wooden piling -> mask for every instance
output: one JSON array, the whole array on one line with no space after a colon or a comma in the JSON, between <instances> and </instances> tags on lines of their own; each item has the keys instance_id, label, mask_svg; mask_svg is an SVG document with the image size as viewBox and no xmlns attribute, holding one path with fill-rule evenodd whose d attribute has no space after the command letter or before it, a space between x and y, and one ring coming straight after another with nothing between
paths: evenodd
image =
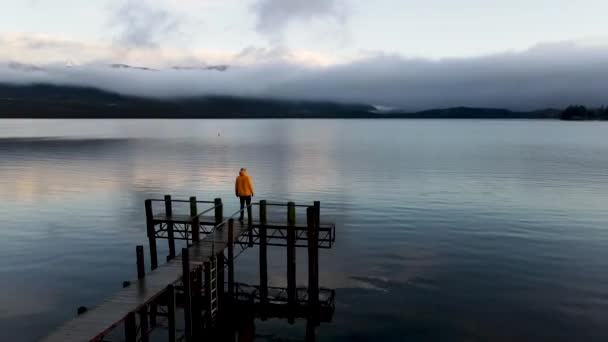
<instances>
[{"instance_id":1,"label":"wooden piling","mask_svg":"<svg viewBox=\"0 0 608 342\"><path fill-rule=\"evenodd\" d=\"M137 334L136 319L135 314L134 312L130 312L127 316L124 324L125 330L124 329L125 335L125 341L128 342L136 342L137 340Z\"/></svg>"},{"instance_id":2,"label":"wooden piling","mask_svg":"<svg viewBox=\"0 0 608 342\"><path fill-rule=\"evenodd\" d=\"M138 279L143 279L145 276L145 270L144 257L143 246L139 245L140 246L136 246L137 271Z\"/></svg>"},{"instance_id":3,"label":"wooden piling","mask_svg":"<svg viewBox=\"0 0 608 342\"><path fill-rule=\"evenodd\" d=\"M308 342L315 342L317 341L318 329L318 325L315 320L309 318L307 321L306 328L306 332L305 341Z\"/></svg>"},{"instance_id":4,"label":"wooden piling","mask_svg":"<svg viewBox=\"0 0 608 342\"><path fill-rule=\"evenodd\" d=\"M205 323L206 326L209 327L211 323L212 319L212 304L211 281L211 264L209 261L205 261L203 265L204 265L204 292L205 294L204 299Z\"/></svg>"},{"instance_id":5,"label":"wooden piling","mask_svg":"<svg viewBox=\"0 0 608 342\"><path fill-rule=\"evenodd\" d=\"M263 305L267 302L268 292L268 282L267 259L267 204L266 200L261 200L259 206L259 218L260 222L259 231L259 260L260 294L260 298Z\"/></svg>"},{"instance_id":6,"label":"wooden piling","mask_svg":"<svg viewBox=\"0 0 608 342\"><path fill-rule=\"evenodd\" d=\"M152 327L156 327L157 323L156 319L157 317L157 313L158 309L157 308L157 304L154 302L150 304L150 312L149 316L150 326Z\"/></svg>"},{"instance_id":7,"label":"wooden piling","mask_svg":"<svg viewBox=\"0 0 608 342\"><path fill-rule=\"evenodd\" d=\"M192 219L191 228L192 239L193 243L196 243L200 241L200 229L198 213L197 204L197 200L195 196L191 196L189 200L190 200L190 215Z\"/></svg>"},{"instance_id":8,"label":"wooden piling","mask_svg":"<svg viewBox=\"0 0 608 342\"><path fill-rule=\"evenodd\" d=\"M307 227L308 249L308 292L309 306L313 311L318 307L319 299L319 289L318 266L318 229L316 215L316 207L307 207Z\"/></svg>"},{"instance_id":9,"label":"wooden piling","mask_svg":"<svg viewBox=\"0 0 608 342\"><path fill-rule=\"evenodd\" d=\"M147 226L147 234L149 241L150 257L151 267L152 271L158 267L157 251L156 244L156 235L153 220L152 203L149 199L145 201L146 220Z\"/></svg>"},{"instance_id":10,"label":"wooden piling","mask_svg":"<svg viewBox=\"0 0 608 342\"><path fill-rule=\"evenodd\" d=\"M225 263L224 254L223 250L215 256L217 261L216 267L217 277L217 298L218 302L217 307L221 313L224 302L224 286L225 280L224 269Z\"/></svg>"},{"instance_id":11,"label":"wooden piling","mask_svg":"<svg viewBox=\"0 0 608 342\"><path fill-rule=\"evenodd\" d=\"M220 224L224 221L223 214L223 206L221 198L215 198L214 200L214 204L215 210L214 208L215 220L215 224L216 226Z\"/></svg>"},{"instance_id":12,"label":"wooden piling","mask_svg":"<svg viewBox=\"0 0 608 342\"><path fill-rule=\"evenodd\" d=\"M253 227L252 210L253 212L252 208L251 204L247 207L242 210L247 210L248 230L248 247L250 247L250 248L254 246ZM244 213L240 214L243 215L243 214Z\"/></svg>"},{"instance_id":13,"label":"wooden piling","mask_svg":"<svg viewBox=\"0 0 608 342\"><path fill-rule=\"evenodd\" d=\"M192 330L193 340L197 341L201 340L202 336L202 329L203 325L202 314L202 289L203 285L202 274L202 267L197 267L194 273L193 285L191 289L192 297Z\"/></svg>"},{"instance_id":14,"label":"wooden piling","mask_svg":"<svg viewBox=\"0 0 608 342\"><path fill-rule=\"evenodd\" d=\"M168 328L168 332L169 342L176 342L176 318L175 295L175 289L173 283L167 286L166 294L167 298L167 312Z\"/></svg>"},{"instance_id":15,"label":"wooden piling","mask_svg":"<svg viewBox=\"0 0 608 342\"><path fill-rule=\"evenodd\" d=\"M295 213L295 203L289 201L288 206L288 214L287 237L287 268L288 300L288 305L293 308L296 303L296 262L295 239L296 238L295 229L296 218ZM290 317L288 322L293 323L293 317Z\"/></svg>"},{"instance_id":16,"label":"wooden piling","mask_svg":"<svg viewBox=\"0 0 608 342\"><path fill-rule=\"evenodd\" d=\"M175 249L174 230L174 226L172 221L168 219L167 226L167 233L169 249L169 254L166 260L170 260L175 258ZM164 195L165 209L166 218L170 218L172 215L172 203L170 195Z\"/></svg>"},{"instance_id":17,"label":"wooden piling","mask_svg":"<svg viewBox=\"0 0 608 342\"><path fill-rule=\"evenodd\" d=\"M182 248L182 278L184 297L184 315L185 333L186 341L190 341L192 336L192 315L191 288L190 269L190 265L189 252L188 248Z\"/></svg>"},{"instance_id":18,"label":"wooden piling","mask_svg":"<svg viewBox=\"0 0 608 342\"><path fill-rule=\"evenodd\" d=\"M234 297L234 219L230 218L228 222L228 242L227 246L228 252L227 260L228 266L228 296L231 301Z\"/></svg>"},{"instance_id":19,"label":"wooden piling","mask_svg":"<svg viewBox=\"0 0 608 342\"><path fill-rule=\"evenodd\" d=\"M140 342L149 342L149 338L148 333L149 329L148 314L148 307L144 305L139 311L140 323Z\"/></svg>"},{"instance_id":20,"label":"wooden piling","mask_svg":"<svg viewBox=\"0 0 608 342\"><path fill-rule=\"evenodd\" d=\"M317 228L317 230L320 226L320 201L314 201L314 211L315 219L314 221Z\"/></svg>"}]
</instances>

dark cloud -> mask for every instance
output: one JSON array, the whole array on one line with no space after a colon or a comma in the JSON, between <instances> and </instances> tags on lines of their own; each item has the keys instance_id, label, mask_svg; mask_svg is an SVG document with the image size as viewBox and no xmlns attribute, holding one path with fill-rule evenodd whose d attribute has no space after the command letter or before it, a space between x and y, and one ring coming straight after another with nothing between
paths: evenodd
<instances>
[{"instance_id":1,"label":"dark cloud","mask_svg":"<svg viewBox=\"0 0 608 342\"><path fill-rule=\"evenodd\" d=\"M152 6L145 0L126 0L123 4L114 10L110 21L111 29L117 31L117 42L128 47L137 47L150 48L157 47L160 40L169 36L179 31L179 18L175 15L165 9Z\"/></svg>"},{"instance_id":2,"label":"dark cloud","mask_svg":"<svg viewBox=\"0 0 608 342\"><path fill-rule=\"evenodd\" d=\"M345 22L346 16L345 6L338 0L259 0L253 5L253 9L257 17L256 30L261 34L269 38L274 42L279 42L282 38L285 29L291 22L299 20L308 21L321 18L329 18L341 23Z\"/></svg>"},{"instance_id":3,"label":"dark cloud","mask_svg":"<svg viewBox=\"0 0 608 342\"><path fill-rule=\"evenodd\" d=\"M163 97L219 94L287 99L326 100L346 102L362 102L413 110L457 106L500 107L515 109L533 109L551 107L562 107L574 103L596 106L608 104L608 46L586 46L570 43L540 45L524 52L492 55L483 57L436 60L406 59L396 56L377 56L347 64L325 67L315 67L286 63L279 58L272 62L248 66L234 66L223 72L212 70L164 70L153 72L137 70L110 69L105 65L90 65L67 68L63 66L45 66L44 71L30 72L0 67L0 79L20 83L45 82L94 86L127 94ZM264 52L248 51L249 55Z\"/></svg>"}]
</instances>

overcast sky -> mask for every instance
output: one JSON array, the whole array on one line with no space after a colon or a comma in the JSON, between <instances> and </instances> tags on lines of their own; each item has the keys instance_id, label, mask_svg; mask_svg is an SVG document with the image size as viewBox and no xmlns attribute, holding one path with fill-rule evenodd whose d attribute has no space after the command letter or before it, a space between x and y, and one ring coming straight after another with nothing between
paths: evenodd
<instances>
[{"instance_id":1,"label":"overcast sky","mask_svg":"<svg viewBox=\"0 0 608 342\"><path fill-rule=\"evenodd\" d=\"M347 101L357 100L390 106L417 108L456 105L497 105L520 108L562 105L566 101L577 101L592 105L601 103L607 79L608 33L608 1L598 0L313 0L0 0L0 63L0 80L22 82L43 80L97 86L139 95L227 93L241 95L290 97ZM116 72L105 73L98 67L110 63L120 63L164 69L173 65L190 66L229 64L238 68L209 76L161 71L155 75L129 74L127 83ZM49 66L45 72L18 72L7 68L6 63L12 61ZM80 68L68 71L59 68L67 64Z\"/></svg>"}]
</instances>

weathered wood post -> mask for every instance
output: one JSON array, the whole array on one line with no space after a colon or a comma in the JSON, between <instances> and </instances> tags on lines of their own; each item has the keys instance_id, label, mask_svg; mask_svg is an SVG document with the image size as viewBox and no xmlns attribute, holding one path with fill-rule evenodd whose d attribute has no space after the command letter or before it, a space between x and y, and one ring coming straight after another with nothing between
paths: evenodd
<instances>
[{"instance_id":1,"label":"weathered wood post","mask_svg":"<svg viewBox=\"0 0 608 342\"><path fill-rule=\"evenodd\" d=\"M139 279L143 279L145 276L145 270L144 257L143 246L139 245L136 248L137 269L138 280Z\"/></svg>"},{"instance_id":2,"label":"weathered wood post","mask_svg":"<svg viewBox=\"0 0 608 342\"><path fill-rule=\"evenodd\" d=\"M259 206L259 218L260 222L259 231L259 261L260 293L260 297L262 304L266 304L268 295L268 284L267 261L267 204L266 200L261 200Z\"/></svg>"},{"instance_id":3,"label":"weathered wood post","mask_svg":"<svg viewBox=\"0 0 608 342\"><path fill-rule=\"evenodd\" d=\"M228 265L228 295L230 302L234 297L234 219L230 218L228 222L228 247L227 245L228 253L227 261Z\"/></svg>"},{"instance_id":4,"label":"weathered wood post","mask_svg":"<svg viewBox=\"0 0 608 342\"><path fill-rule=\"evenodd\" d=\"M314 209L315 221L315 225L319 230L320 226L320 201L314 201Z\"/></svg>"},{"instance_id":5,"label":"weathered wood post","mask_svg":"<svg viewBox=\"0 0 608 342\"><path fill-rule=\"evenodd\" d=\"M197 200L195 196L191 196L189 200L190 200L190 215L192 219L191 220L191 227L192 239L193 243L196 243L200 241L200 229L198 213L197 206Z\"/></svg>"},{"instance_id":6,"label":"weathered wood post","mask_svg":"<svg viewBox=\"0 0 608 342\"><path fill-rule=\"evenodd\" d=\"M289 201L288 206L288 215L287 238L287 266L288 300L288 304L292 309L295 307L296 299L296 258L295 243L296 239L295 228L296 218L295 203ZM289 323L293 323L294 320L291 314L289 318ZM290 310L291 313L294 310Z\"/></svg>"},{"instance_id":7,"label":"weathered wood post","mask_svg":"<svg viewBox=\"0 0 608 342\"><path fill-rule=\"evenodd\" d=\"M166 294L167 298L167 310L168 330L169 342L176 342L176 318L175 295L175 289L173 283L167 286Z\"/></svg>"},{"instance_id":8,"label":"weathered wood post","mask_svg":"<svg viewBox=\"0 0 608 342\"><path fill-rule=\"evenodd\" d=\"M305 341L308 342L315 342L317 341L318 329L318 325L315 320L309 318L307 321L306 328L306 332Z\"/></svg>"},{"instance_id":9,"label":"weathered wood post","mask_svg":"<svg viewBox=\"0 0 608 342\"><path fill-rule=\"evenodd\" d=\"M248 247L250 247L250 248L254 246L253 227L253 222L252 215L251 215L253 211L252 204L249 205L243 210L247 210L248 224L248 235L249 239Z\"/></svg>"},{"instance_id":10,"label":"weathered wood post","mask_svg":"<svg viewBox=\"0 0 608 342\"><path fill-rule=\"evenodd\" d=\"M175 247L174 232L174 228L173 223L170 218L172 217L172 201L170 195L164 195L165 209L165 213L168 220L166 224L167 226L167 233L169 249L169 254L166 260L170 260L175 258Z\"/></svg>"},{"instance_id":11,"label":"weathered wood post","mask_svg":"<svg viewBox=\"0 0 608 342\"><path fill-rule=\"evenodd\" d=\"M158 259L156 241L156 235L153 217L152 205L152 201L148 198L145 202L146 219L147 229L147 233L149 241L150 258L151 268L154 271L158 266ZM153 302L150 306L150 325L154 328L156 325L156 321L157 305Z\"/></svg>"},{"instance_id":12,"label":"weathered wood post","mask_svg":"<svg viewBox=\"0 0 608 342\"><path fill-rule=\"evenodd\" d=\"M189 252L188 248L182 248L182 278L184 297L184 313L185 333L186 341L190 341L192 336L192 313L191 290L190 267Z\"/></svg>"},{"instance_id":13,"label":"weathered wood post","mask_svg":"<svg viewBox=\"0 0 608 342\"><path fill-rule=\"evenodd\" d=\"M215 224L216 226L222 223L223 219L223 206L221 198L215 198L214 201L214 208L215 206L214 212Z\"/></svg>"},{"instance_id":14,"label":"weathered wood post","mask_svg":"<svg viewBox=\"0 0 608 342\"><path fill-rule=\"evenodd\" d=\"M203 285L202 274L202 267L197 267L194 273L193 285L191 289L192 295L192 333L194 341L199 341L202 337L202 328L203 324L202 317L202 289Z\"/></svg>"},{"instance_id":15,"label":"weathered wood post","mask_svg":"<svg viewBox=\"0 0 608 342\"><path fill-rule=\"evenodd\" d=\"M156 241L156 236L153 219L152 204L150 199L147 199L145 202L146 219L147 227L147 234L149 241L151 267L152 271L158 267Z\"/></svg>"},{"instance_id":16,"label":"weathered wood post","mask_svg":"<svg viewBox=\"0 0 608 342\"><path fill-rule=\"evenodd\" d=\"M128 342L136 342L137 340L137 336L136 319L135 314L134 312L130 312L127 316L124 324L125 328L125 341Z\"/></svg>"},{"instance_id":17,"label":"weathered wood post","mask_svg":"<svg viewBox=\"0 0 608 342\"><path fill-rule=\"evenodd\" d=\"M217 253L215 257L216 262L217 292L217 299L218 303L217 306L219 311L221 312L224 301L224 284L225 280L224 271L225 262L223 249L218 253Z\"/></svg>"},{"instance_id":18,"label":"weathered wood post","mask_svg":"<svg viewBox=\"0 0 608 342\"><path fill-rule=\"evenodd\" d=\"M211 279L211 265L210 261L205 261L203 265L204 265L204 290L205 294L204 299L205 321L205 326L209 327L212 320L212 302Z\"/></svg>"},{"instance_id":19,"label":"weathered wood post","mask_svg":"<svg viewBox=\"0 0 608 342\"><path fill-rule=\"evenodd\" d=\"M149 341L148 330L149 332L148 313L148 308L145 304L139 311L140 323L140 342L147 342Z\"/></svg>"},{"instance_id":20,"label":"weathered wood post","mask_svg":"<svg viewBox=\"0 0 608 342\"><path fill-rule=\"evenodd\" d=\"M309 308L314 312L318 306L319 290L318 267L318 231L316 215L316 207L307 207L307 231L308 253L308 288Z\"/></svg>"}]
</instances>

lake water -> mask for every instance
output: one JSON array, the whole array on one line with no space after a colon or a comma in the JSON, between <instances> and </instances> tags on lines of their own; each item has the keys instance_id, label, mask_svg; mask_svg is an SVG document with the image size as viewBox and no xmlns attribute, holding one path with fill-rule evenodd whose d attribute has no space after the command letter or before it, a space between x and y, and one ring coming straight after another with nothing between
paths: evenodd
<instances>
[{"instance_id":1,"label":"lake water","mask_svg":"<svg viewBox=\"0 0 608 342\"><path fill-rule=\"evenodd\" d=\"M319 327L320 341L607 341L608 333L608 123L588 122L469 120L115 120L1 120L0 125L0 330L5 341L34 341L75 314L78 305L92 306L120 288L123 280L135 278L135 244L146 244L144 200L170 194L179 199L195 195L200 199L223 198L229 213L238 207L232 186L239 167L247 167L255 182L257 199L304 202L320 199L324 219L337 222L337 243L332 250L320 250L320 285L336 289L336 312L333 322ZM272 320L256 325L260 341L301 340L305 335L303 325ZM285 250L269 251L270 285L285 285ZM251 250L238 258L238 281L257 281L257 251ZM303 262L298 268L299 285L306 281ZM160 241L162 258L166 253L165 241Z\"/></svg>"}]
</instances>

